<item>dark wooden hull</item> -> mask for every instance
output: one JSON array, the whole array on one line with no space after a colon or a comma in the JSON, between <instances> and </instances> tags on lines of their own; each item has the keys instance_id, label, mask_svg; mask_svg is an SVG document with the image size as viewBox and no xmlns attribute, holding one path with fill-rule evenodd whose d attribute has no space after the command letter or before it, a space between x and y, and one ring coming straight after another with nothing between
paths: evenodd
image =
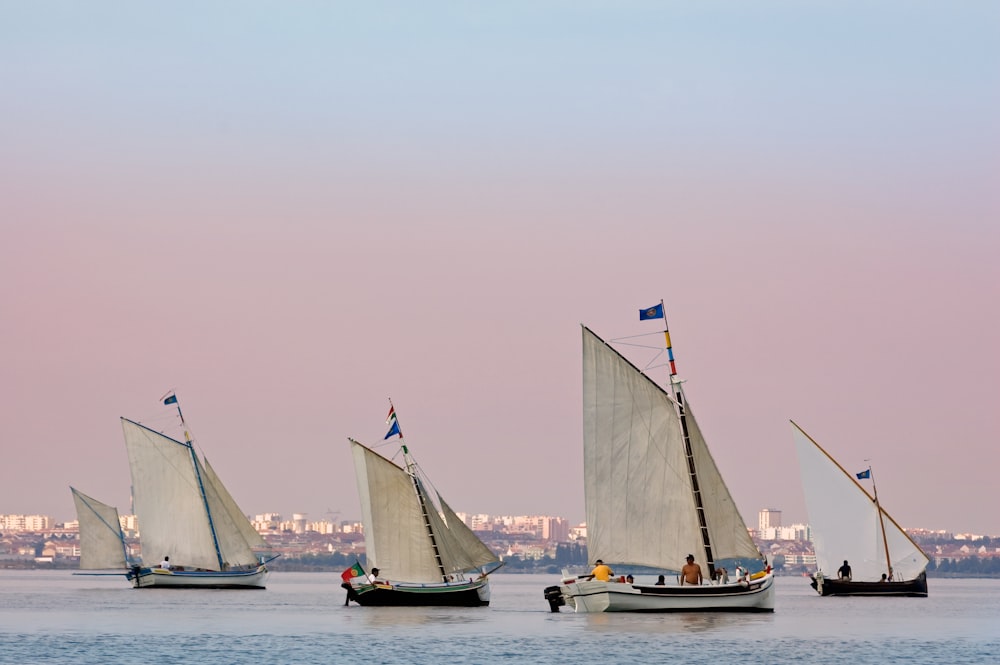
<instances>
[{"instance_id":1,"label":"dark wooden hull","mask_svg":"<svg viewBox=\"0 0 1000 665\"><path fill-rule=\"evenodd\" d=\"M484 581L464 585L429 585L425 586L409 585L368 585L353 587L346 582L341 585L347 592L347 602L353 601L363 606L443 606L476 607L489 605L488 581Z\"/></svg>"},{"instance_id":2,"label":"dark wooden hull","mask_svg":"<svg viewBox=\"0 0 1000 665\"><path fill-rule=\"evenodd\" d=\"M812 577L811 585L821 596L868 596L891 597L924 597L928 596L926 573L922 573L917 578L907 581L877 582L848 581L836 579L822 578L822 580Z\"/></svg>"}]
</instances>

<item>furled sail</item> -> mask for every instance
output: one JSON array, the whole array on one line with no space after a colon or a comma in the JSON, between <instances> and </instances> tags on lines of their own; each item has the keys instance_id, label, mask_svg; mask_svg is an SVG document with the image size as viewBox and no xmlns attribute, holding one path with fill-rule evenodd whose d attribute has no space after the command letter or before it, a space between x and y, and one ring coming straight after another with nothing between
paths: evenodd
<instances>
[{"instance_id":1,"label":"furled sail","mask_svg":"<svg viewBox=\"0 0 1000 665\"><path fill-rule=\"evenodd\" d=\"M117 508L98 501L71 487L79 524L80 544L81 553L80 560L80 568L87 570L123 568L127 566L125 557L124 540L120 525Z\"/></svg>"},{"instance_id":2,"label":"furled sail","mask_svg":"<svg viewBox=\"0 0 1000 665\"><path fill-rule=\"evenodd\" d=\"M134 507L138 520L144 561L146 565L154 565L167 555L177 565L218 571L220 566L202 492L202 485L196 475L193 452L190 445L170 438L123 417L122 422L131 471Z\"/></svg>"},{"instance_id":3,"label":"furled sail","mask_svg":"<svg viewBox=\"0 0 1000 665\"><path fill-rule=\"evenodd\" d=\"M585 490L589 557L594 559L677 570L690 552L705 569L706 561L677 406L670 395L584 325L583 329L583 393ZM686 417L714 558L761 558L710 454L689 408Z\"/></svg>"},{"instance_id":4,"label":"furled sail","mask_svg":"<svg viewBox=\"0 0 1000 665\"><path fill-rule=\"evenodd\" d=\"M793 422L793 433L800 466L807 509L818 570L827 576L834 577L843 560L849 561L854 581L877 582L888 569L881 525L885 525L887 544L896 581L915 579L925 568L930 560L897 523L881 508L882 520L871 495L823 449Z\"/></svg>"},{"instance_id":5,"label":"furled sail","mask_svg":"<svg viewBox=\"0 0 1000 665\"><path fill-rule=\"evenodd\" d=\"M397 465L352 439L351 443L364 525L367 563L369 567L378 567L382 576L394 580L413 582L443 582L443 574L429 537L425 520L411 476Z\"/></svg>"}]
</instances>

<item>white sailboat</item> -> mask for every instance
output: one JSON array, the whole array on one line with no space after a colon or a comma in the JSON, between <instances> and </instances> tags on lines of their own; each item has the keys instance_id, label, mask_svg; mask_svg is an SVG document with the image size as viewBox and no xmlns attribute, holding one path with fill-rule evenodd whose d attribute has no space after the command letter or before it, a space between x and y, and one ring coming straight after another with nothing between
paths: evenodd
<instances>
[{"instance_id":1,"label":"white sailboat","mask_svg":"<svg viewBox=\"0 0 1000 665\"><path fill-rule=\"evenodd\" d=\"M403 467L353 439L349 439L361 503L365 534L366 562L372 574L352 577L346 571L343 586L347 591L348 598L362 605L385 606L421 605L482 606L489 604L490 594L488 575L502 565L498 558L455 513L435 490L433 499L430 490L432 486L419 469L403 440L395 410L390 405L388 438L398 435L403 461Z\"/></svg>"},{"instance_id":2,"label":"white sailboat","mask_svg":"<svg viewBox=\"0 0 1000 665\"><path fill-rule=\"evenodd\" d=\"M640 319L663 318L670 369L670 386L668 392L583 325L583 390L585 487L588 555L592 561L678 571L690 552L709 578L715 579L722 562L750 567L755 573L723 583L682 584L628 583L622 578L605 581L564 573L561 585L547 588L545 594L554 612L564 602L579 612L773 611L773 577L763 556L754 544L713 459L676 375L672 350L662 304L640 313Z\"/></svg>"},{"instance_id":3,"label":"white sailboat","mask_svg":"<svg viewBox=\"0 0 1000 665\"><path fill-rule=\"evenodd\" d=\"M802 480L817 563L817 572L812 579L812 586L822 595L863 595L924 597L928 594L925 569L930 559L883 508L879 503L871 468L859 474L850 474L796 424L792 422L793 434L801 470ZM850 563L851 579L840 579L837 572L843 560ZM864 489L855 476L872 480L874 497Z\"/></svg>"},{"instance_id":4,"label":"white sailboat","mask_svg":"<svg viewBox=\"0 0 1000 665\"><path fill-rule=\"evenodd\" d=\"M117 508L103 503L70 487L74 502L78 519L80 539L80 570L122 570L128 568L128 550L120 524Z\"/></svg>"},{"instance_id":5,"label":"white sailboat","mask_svg":"<svg viewBox=\"0 0 1000 665\"><path fill-rule=\"evenodd\" d=\"M145 564L132 566L126 574L136 588L157 587L192 588L264 588L268 571L264 562L255 552L269 549L267 544L251 525L206 459L198 456L190 439L175 395L170 395L163 403L176 405L185 431L185 442L179 441L125 418L121 419L131 471L134 508L138 521L141 546ZM169 568L151 563L169 557Z\"/></svg>"}]
</instances>

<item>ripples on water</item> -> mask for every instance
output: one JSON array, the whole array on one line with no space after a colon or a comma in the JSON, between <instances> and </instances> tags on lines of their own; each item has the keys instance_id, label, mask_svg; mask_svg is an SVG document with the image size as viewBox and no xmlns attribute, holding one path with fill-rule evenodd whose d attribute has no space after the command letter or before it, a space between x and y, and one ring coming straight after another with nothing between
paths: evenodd
<instances>
[{"instance_id":1,"label":"ripples on water","mask_svg":"<svg viewBox=\"0 0 1000 665\"><path fill-rule=\"evenodd\" d=\"M76 576L60 571L0 571L0 663L161 664L186 662L210 665L236 663L556 663L595 664L654 662L715 663L1000 663L1000 580L932 580L928 599L819 598L802 578L778 578L775 614L667 614L659 615L550 613L541 592L555 577L538 575L494 575L492 605L487 608L378 608L344 607L338 574L274 573L265 591L133 590L123 578Z\"/></svg>"}]
</instances>

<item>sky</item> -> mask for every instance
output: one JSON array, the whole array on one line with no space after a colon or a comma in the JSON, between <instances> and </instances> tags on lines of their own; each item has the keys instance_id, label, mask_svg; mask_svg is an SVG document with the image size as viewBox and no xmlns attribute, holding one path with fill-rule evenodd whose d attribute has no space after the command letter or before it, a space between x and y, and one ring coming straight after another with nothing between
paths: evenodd
<instances>
[{"instance_id":1,"label":"sky","mask_svg":"<svg viewBox=\"0 0 1000 665\"><path fill-rule=\"evenodd\" d=\"M195 440L245 512L305 513L309 519L359 519L360 511L347 437L380 444L391 397L411 453L455 511L506 515L547 514L583 521L580 323L607 340L663 330L661 322L638 322L638 310L664 301L678 368L710 448L748 525L762 508L782 510L784 524L807 521L789 419L796 421L849 471L873 466L883 504L902 526L1000 535L995 471L1000 462L996 332L1000 319L1000 8L993 2L456 2L30 3L0 0L0 419L5 441L0 469L0 512L75 518L69 485L128 512L130 480L119 417L175 428L177 413L160 400L174 389Z\"/></svg>"}]
</instances>

